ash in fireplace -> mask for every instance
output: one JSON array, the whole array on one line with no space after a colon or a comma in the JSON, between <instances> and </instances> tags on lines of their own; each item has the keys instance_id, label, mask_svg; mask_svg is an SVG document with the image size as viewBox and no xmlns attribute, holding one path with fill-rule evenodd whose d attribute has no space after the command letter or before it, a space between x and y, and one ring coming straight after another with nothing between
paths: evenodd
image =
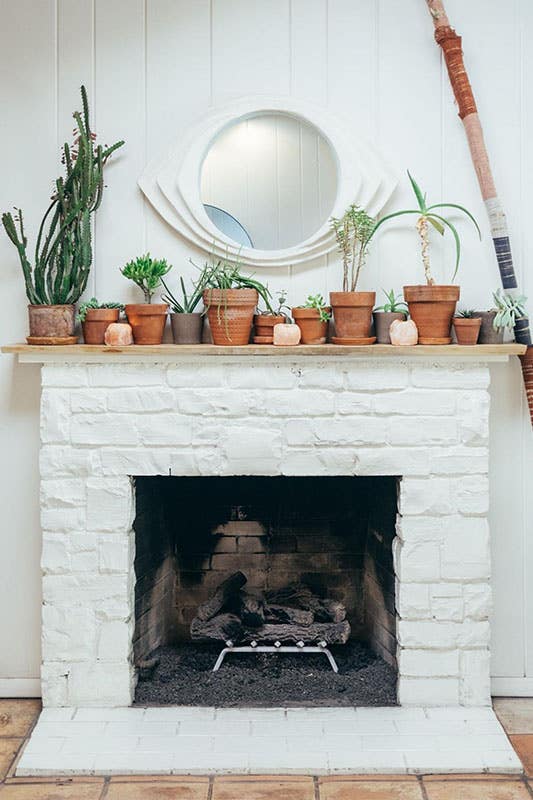
<instances>
[{"instance_id":1,"label":"ash in fireplace","mask_svg":"<svg viewBox=\"0 0 533 800\"><path fill-rule=\"evenodd\" d=\"M160 648L156 655L159 661L149 680L138 682L135 703L141 705L189 705L231 707L240 706L388 706L396 704L396 671L383 660L377 656L362 642L350 640L346 645L331 647L340 671L336 675L322 655L258 654L242 655L228 655L219 672L213 674L212 669L220 649L217 645L191 643Z\"/></svg>"}]
</instances>

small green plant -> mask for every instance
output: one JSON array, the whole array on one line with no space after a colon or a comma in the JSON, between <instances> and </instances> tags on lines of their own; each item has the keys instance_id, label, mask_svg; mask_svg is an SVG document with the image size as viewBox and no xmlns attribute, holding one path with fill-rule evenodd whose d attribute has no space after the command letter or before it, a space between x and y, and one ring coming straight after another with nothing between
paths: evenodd
<instances>
[{"instance_id":1,"label":"small green plant","mask_svg":"<svg viewBox=\"0 0 533 800\"><path fill-rule=\"evenodd\" d=\"M449 208L458 210L465 214L474 224L481 240L481 232L477 222L471 213L463 206L453 203L439 203L428 206L425 193L423 194L418 184L408 170L409 179L418 204L418 208L397 211L385 216L377 222L370 236L370 239L383 224L392 219L405 215L416 215L418 218L416 226L421 242L422 258L427 285L435 285L435 280L431 271L429 252L429 224L443 237L446 227L450 230L454 238L456 254L454 271L452 281L456 277L460 261L461 248L459 235L454 225L445 217L437 213L437 209Z\"/></svg>"},{"instance_id":2,"label":"small green plant","mask_svg":"<svg viewBox=\"0 0 533 800\"><path fill-rule=\"evenodd\" d=\"M155 291L161 284L162 278L169 272L172 267L165 259L152 259L149 252L127 263L121 270L122 275L128 279L132 280L143 292L146 303L150 304Z\"/></svg>"},{"instance_id":3,"label":"small green plant","mask_svg":"<svg viewBox=\"0 0 533 800\"><path fill-rule=\"evenodd\" d=\"M495 306L497 312L494 318L493 323L494 329L498 331L506 328L510 329L514 328L517 320L526 316L527 312L525 306L528 298L522 295L514 297L509 293L502 293L499 288L493 295Z\"/></svg>"},{"instance_id":4,"label":"small green plant","mask_svg":"<svg viewBox=\"0 0 533 800\"><path fill-rule=\"evenodd\" d=\"M75 127L73 145L63 144L62 159L66 174L56 179L50 203L41 221L36 240L33 262L28 254L28 242L25 231L22 209L16 207L14 215L9 212L2 214L2 222L8 237L16 248L25 281L26 293L30 304L38 305L72 304L77 302L85 289L92 261L91 230L91 215L95 213L101 202L104 189L104 169L111 155L125 143L120 141L110 146L95 145L96 135L91 131L86 88L81 86L82 112L74 112Z\"/></svg>"},{"instance_id":5,"label":"small green plant","mask_svg":"<svg viewBox=\"0 0 533 800\"><path fill-rule=\"evenodd\" d=\"M459 310L458 310L455 316L461 318L470 319L474 318L476 313L475 310L471 309L461 309Z\"/></svg>"},{"instance_id":6,"label":"small green plant","mask_svg":"<svg viewBox=\"0 0 533 800\"><path fill-rule=\"evenodd\" d=\"M320 293L315 295L309 295L303 307L317 309L319 312L319 317L321 322L328 322L331 318L331 313L327 309L326 304L322 295Z\"/></svg>"},{"instance_id":7,"label":"small green plant","mask_svg":"<svg viewBox=\"0 0 533 800\"><path fill-rule=\"evenodd\" d=\"M252 289L256 290L266 306L269 313L274 313L271 303L271 294L268 287L250 275L245 275L241 272L242 266L239 261L233 262L227 258L219 258L212 256L211 261L205 263L201 271L200 279L207 290Z\"/></svg>"},{"instance_id":8,"label":"small green plant","mask_svg":"<svg viewBox=\"0 0 533 800\"><path fill-rule=\"evenodd\" d=\"M277 316L283 316L286 320L290 320L290 307L286 305L287 295L286 289L276 292L277 300L277 306L270 309L262 310L258 309L258 314L262 315Z\"/></svg>"},{"instance_id":9,"label":"small green plant","mask_svg":"<svg viewBox=\"0 0 533 800\"><path fill-rule=\"evenodd\" d=\"M183 314L190 314L194 312L202 298L202 294L205 287L204 283L201 278L197 282L193 284L192 292L189 294L186 289L183 277L180 277L180 282L183 300L180 302L170 290L162 277L161 282L165 289L166 293L162 296L162 300L170 305L174 313Z\"/></svg>"},{"instance_id":10,"label":"small green plant","mask_svg":"<svg viewBox=\"0 0 533 800\"><path fill-rule=\"evenodd\" d=\"M76 319L80 322L84 322L87 316L87 312L91 309L118 309L122 312L124 309L124 305L116 302L107 302L101 303L94 297L88 301L81 303L79 307Z\"/></svg>"},{"instance_id":11,"label":"small green plant","mask_svg":"<svg viewBox=\"0 0 533 800\"><path fill-rule=\"evenodd\" d=\"M388 300L382 305L375 308L375 311L381 311L387 313L401 313L408 314L408 309L406 304L403 300L401 294L396 295L393 288L389 292L382 290Z\"/></svg>"},{"instance_id":12,"label":"small green plant","mask_svg":"<svg viewBox=\"0 0 533 800\"><path fill-rule=\"evenodd\" d=\"M369 241L375 226L375 220L363 209L352 203L341 218L331 217L330 222L331 227L335 234L339 251L342 257L343 269L343 292L355 291L361 270L364 265Z\"/></svg>"}]
</instances>

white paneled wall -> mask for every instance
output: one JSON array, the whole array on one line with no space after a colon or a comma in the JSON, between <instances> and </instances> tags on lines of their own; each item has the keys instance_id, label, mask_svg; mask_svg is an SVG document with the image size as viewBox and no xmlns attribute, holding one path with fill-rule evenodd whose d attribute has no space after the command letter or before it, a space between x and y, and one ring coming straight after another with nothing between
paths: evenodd
<instances>
[{"instance_id":1,"label":"white paneled wall","mask_svg":"<svg viewBox=\"0 0 533 800\"><path fill-rule=\"evenodd\" d=\"M136 182L149 156L160 153L209 107L245 94L292 94L325 106L355 121L362 135L373 141L397 168L401 181L390 207L412 202L404 171L409 167L432 198L461 202L471 209L481 222L484 236L481 246L466 223L459 222L463 236L462 303L488 308L491 289L498 285L498 273L482 205L464 137L423 0L168 0L0 0L0 98L2 107L0 209L19 204L25 209L30 234L34 234L59 164L58 147L70 135L80 82L87 84L96 128L106 143L123 137L127 144L106 172L108 188L95 227L95 264L88 287L102 299L131 300L139 295L119 274L120 265L143 250L166 257L175 264L175 274L193 274L188 258L201 259L144 202ZM504 5L493 0L447 0L449 15L463 37L468 66L477 97L498 184L508 212L515 257L525 292L533 295L530 263L533 247L531 186L533 182L533 54L528 45L533 36L533 5L530 0L510 0ZM0 689L6 690L6 679L28 679L27 692L38 674L39 644L38 409L38 376L33 367L17 367L6 355L0 359L0 555ZM533 449L517 363L493 369L492 508L495 600L493 670L497 691L533 691L533 613L531 511ZM374 243L361 288L399 287L421 279L417 240L412 230L399 221ZM26 327L25 298L15 252L0 234L0 257L2 263L0 341L22 340ZM292 304L311 292L326 292L339 286L339 261L333 256L305 266L257 272L274 289L287 287ZM450 277L453 243L445 240L434 244L435 271L443 281Z\"/></svg>"}]
</instances>

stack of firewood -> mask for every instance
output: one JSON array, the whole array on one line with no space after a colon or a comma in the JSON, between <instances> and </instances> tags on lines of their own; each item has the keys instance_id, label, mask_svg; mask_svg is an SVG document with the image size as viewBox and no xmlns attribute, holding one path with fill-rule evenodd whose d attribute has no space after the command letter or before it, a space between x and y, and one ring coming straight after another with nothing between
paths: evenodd
<instances>
[{"instance_id":1,"label":"stack of firewood","mask_svg":"<svg viewBox=\"0 0 533 800\"><path fill-rule=\"evenodd\" d=\"M332 600L319 598L306 586L299 584L280 589L261 592L245 591L246 577L242 572L236 572L223 581L210 599L198 607L197 614L191 624L191 640L207 642L219 641L245 644L254 641L258 643L297 643L314 644L318 642L329 644L345 644L350 637L351 629L346 617L346 610L342 603Z\"/></svg>"}]
</instances>

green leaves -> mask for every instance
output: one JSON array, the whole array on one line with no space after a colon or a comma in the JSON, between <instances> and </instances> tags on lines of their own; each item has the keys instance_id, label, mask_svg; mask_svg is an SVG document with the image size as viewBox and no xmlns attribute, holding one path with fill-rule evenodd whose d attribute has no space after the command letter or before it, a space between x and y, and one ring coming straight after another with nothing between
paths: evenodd
<instances>
[{"instance_id":1,"label":"green leaves","mask_svg":"<svg viewBox=\"0 0 533 800\"><path fill-rule=\"evenodd\" d=\"M124 305L120 303L111 301L112 302L105 302L101 303L94 297L89 300L80 304L76 319L80 322L84 322L88 311L92 309L119 309L119 311L124 311Z\"/></svg>"},{"instance_id":2,"label":"green leaves","mask_svg":"<svg viewBox=\"0 0 533 800\"><path fill-rule=\"evenodd\" d=\"M331 317L331 313L326 310L326 304L324 298L320 293L315 295L309 295L303 307L317 309L319 312L319 317L321 322L325 322L329 321Z\"/></svg>"},{"instance_id":3,"label":"green leaves","mask_svg":"<svg viewBox=\"0 0 533 800\"><path fill-rule=\"evenodd\" d=\"M388 313L402 313L406 314L408 310L401 294L396 295L393 288L387 293L383 288L382 290L388 301L381 306L375 308L375 311L382 311Z\"/></svg>"},{"instance_id":4,"label":"green leaves","mask_svg":"<svg viewBox=\"0 0 533 800\"><path fill-rule=\"evenodd\" d=\"M528 315L525 306L528 298L523 295L514 297L509 293L502 293L499 289L493 293L493 298L497 311L493 323L494 330L499 330L507 328L510 329L514 328L517 320Z\"/></svg>"},{"instance_id":5,"label":"green leaves","mask_svg":"<svg viewBox=\"0 0 533 800\"><path fill-rule=\"evenodd\" d=\"M364 264L367 248L375 226L375 221L366 211L355 204L351 204L341 218L331 217L330 225L335 234L339 251L342 256L343 266L343 291L355 291L360 272Z\"/></svg>"},{"instance_id":6,"label":"green leaves","mask_svg":"<svg viewBox=\"0 0 533 800\"><path fill-rule=\"evenodd\" d=\"M161 285L162 279L170 270L173 267L167 263L166 259L152 259L149 252L127 263L121 270L122 275L133 282L140 287L144 294L146 303L150 303L155 290Z\"/></svg>"}]
</instances>

